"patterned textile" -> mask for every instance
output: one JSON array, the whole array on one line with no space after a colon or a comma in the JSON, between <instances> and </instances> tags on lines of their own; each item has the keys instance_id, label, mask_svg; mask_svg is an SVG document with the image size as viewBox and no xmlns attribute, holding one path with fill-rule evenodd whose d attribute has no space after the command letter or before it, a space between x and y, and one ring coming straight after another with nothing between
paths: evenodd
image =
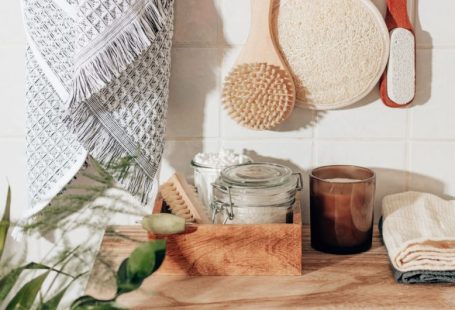
<instances>
[{"instance_id":1,"label":"patterned textile","mask_svg":"<svg viewBox=\"0 0 455 310\"><path fill-rule=\"evenodd\" d=\"M163 138L165 126L170 68L170 53L173 29L173 0L23 0L24 15L27 39L27 159L31 215L48 204L76 174L89 154L104 166L125 156L132 156L134 163L126 177L117 181L145 204L151 203L153 181L160 163L164 143Z\"/></svg>"}]
</instances>

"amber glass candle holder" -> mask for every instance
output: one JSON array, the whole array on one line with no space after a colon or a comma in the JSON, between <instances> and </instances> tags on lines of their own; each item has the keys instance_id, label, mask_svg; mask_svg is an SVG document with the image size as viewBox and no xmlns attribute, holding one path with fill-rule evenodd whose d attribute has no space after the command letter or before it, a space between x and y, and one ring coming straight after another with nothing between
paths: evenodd
<instances>
[{"instance_id":1,"label":"amber glass candle holder","mask_svg":"<svg viewBox=\"0 0 455 310\"><path fill-rule=\"evenodd\" d=\"M343 165L333 165L314 169L310 174L310 206L311 228L311 244L314 249L325 252L339 254L349 254L358 253L368 250L371 246L372 238L375 186L375 173L369 169L355 166Z\"/></svg>"}]
</instances>

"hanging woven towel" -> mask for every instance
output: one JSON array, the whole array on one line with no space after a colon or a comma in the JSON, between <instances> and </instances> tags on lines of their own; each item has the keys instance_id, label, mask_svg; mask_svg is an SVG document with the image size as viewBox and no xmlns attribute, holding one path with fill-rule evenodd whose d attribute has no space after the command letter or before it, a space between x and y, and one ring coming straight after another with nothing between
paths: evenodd
<instances>
[{"instance_id":1,"label":"hanging woven towel","mask_svg":"<svg viewBox=\"0 0 455 310\"><path fill-rule=\"evenodd\" d=\"M31 214L41 210L70 181L80 168L89 154L104 165L127 156L134 157L133 164L127 177L117 181L145 204L150 203L153 181L161 160L167 105L171 46L173 26L173 0L23 0L24 15L27 38L27 159Z\"/></svg>"}]
</instances>

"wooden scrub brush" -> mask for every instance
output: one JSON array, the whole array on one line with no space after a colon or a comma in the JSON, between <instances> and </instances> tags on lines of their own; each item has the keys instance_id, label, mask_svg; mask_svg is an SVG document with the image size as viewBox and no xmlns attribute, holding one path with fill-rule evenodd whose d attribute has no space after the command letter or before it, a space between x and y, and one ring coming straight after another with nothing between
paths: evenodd
<instances>
[{"instance_id":1,"label":"wooden scrub brush","mask_svg":"<svg viewBox=\"0 0 455 310\"><path fill-rule=\"evenodd\" d=\"M173 214L185 218L189 222L195 222L198 224L207 224L211 222L206 214L202 203L199 199L193 187L187 183L184 177L176 173L166 182L160 187L160 192L164 200L167 204Z\"/></svg>"},{"instance_id":2,"label":"wooden scrub brush","mask_svg":"<svg viewBox=\"0 0 455 310\"><path fill-rule=\"evenodd\" d=\"M295 101L295 87L293 79L276 46L272 35L271 26L272 0L251 0L251 27L249 37L236 62L234 68L226 78L223 87L222 100L225 108L232 118L245 127L259 130L270 129L281 123L288 118L294 107Z\"/></svg>"}]
</instances>

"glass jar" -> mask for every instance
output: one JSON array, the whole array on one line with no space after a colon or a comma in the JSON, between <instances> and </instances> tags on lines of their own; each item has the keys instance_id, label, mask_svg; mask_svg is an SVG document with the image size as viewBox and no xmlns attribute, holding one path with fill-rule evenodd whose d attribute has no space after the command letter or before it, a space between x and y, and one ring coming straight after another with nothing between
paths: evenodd
<instances>
[{"instance_id":1,"label":"glass jar","mask_svg":"<svg viewBox=\"0 0 455 310\"><path fill-rule=\"evenodd\" d=\"M212 221L217 224L254 224L281 223L292 222L292 208L296 198L296 192L302 189L302 177L300 173L293 173L291 169L281 165L269 163L250 163L248 164L237 165L226 168L222 171L220 176L213 185Z\"/></svg>"},{"instance_id":2,"label":"glass jar","mask_svg":"<svg viewBox=\"0 0 455 310\"><path fill-rule=\"evenodd\" d=\"M213 162L210 164L203 164L197 161L196 156L191 162L191 166L193 167L194 183L197 189L198 195L202 202L205 207L209 210L212 199L212 184L216 181L220 174L223 169L232 165L239 164L251 163L252 161L248 156L241 154L236 154L229 150L222 150L217 154L202 154L205 155L213 155L219 156L222 160ZM230 157L230 161L222 158L226 153Z\"/></svg>"}]
</instances>

